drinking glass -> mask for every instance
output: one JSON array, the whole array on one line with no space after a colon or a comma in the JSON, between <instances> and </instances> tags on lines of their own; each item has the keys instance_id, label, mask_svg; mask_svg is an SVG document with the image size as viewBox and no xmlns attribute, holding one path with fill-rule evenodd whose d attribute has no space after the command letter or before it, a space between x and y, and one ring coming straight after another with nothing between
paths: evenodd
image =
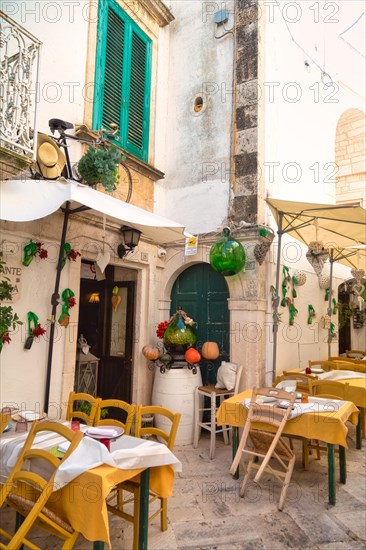
<instances>
[{"instance_id":1,"label":"drinking glass","mask_svg":"<svg viewBox=\"0 0 366 550\"><path fill-rule=\"evenodd\" d=\"M16 426L15 431L19 433L23 432L27 432L28 428L28 424L26 420L24 419L20 419L16 422Z\"/></svg>"},{"instance_id":2,"label":"drinking glass","mask_svg":"<svg viewBox=\"0 0 366 550\"><path fill-rule=\"evenodd\" d=\"M80 431L80 421L76 419L73 419L71 422L71 430L77 432L75 431Z\"/></svg>"}]
</instances>

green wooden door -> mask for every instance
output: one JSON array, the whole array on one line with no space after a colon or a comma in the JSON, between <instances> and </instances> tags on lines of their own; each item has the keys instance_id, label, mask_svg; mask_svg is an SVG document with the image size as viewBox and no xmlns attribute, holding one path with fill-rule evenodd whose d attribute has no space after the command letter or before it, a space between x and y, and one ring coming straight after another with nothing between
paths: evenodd
<instances>
[{"instance_id":1,"label":"green wooden door","mask_svg":"<svg viewBox=\"0 0 366 550\"><path fill-rule=\"evenodd\" d=\"M216 371L222 360L229 361L230 351L228 297L229 297L227 285L224 277L214 271L210 265L202 263L188 268L180 274L174 284L171 295L171 314L173 314L179 305L192 318L198 323L198 338L197 349L201 349L203 343L207 341L214 341L218 343L220 351L220 357L215 361L207 361L203 359L200 364L201 368L203 383L208 384L216 382Z\"/></svg>"}]
</instances>

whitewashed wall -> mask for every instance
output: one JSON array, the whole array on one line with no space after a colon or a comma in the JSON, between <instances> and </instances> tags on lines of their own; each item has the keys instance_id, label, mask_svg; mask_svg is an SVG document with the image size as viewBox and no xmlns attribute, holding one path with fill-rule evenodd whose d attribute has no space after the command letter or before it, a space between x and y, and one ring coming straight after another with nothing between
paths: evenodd
<instances>
[{"instance_id":1,"label":"whitewashed wall","mask_svg":"<svg viewBox=\"0 0 366 550\"><path fill-rule=\"evenodd\" d=\"M233 24L233 2L199 2L191 0L179 0L169 3L175 19L164 32L170 36L162 39L159 49L159 83L157 130L157 164L165 173L165 179L155 184L155 210L185 224L190 232L203 232L215 230L227 216L231 176L230 163L232 129L233 83L233 37L231 33L220 40L215 39L214 12L226 6L229 11L229 21L223 28L229 31ZM194 113L194 101L197 96L203 97L204 107L200 113ZM217 34L226 32L219 28ZM168 66L168 76L165 71Z\"/></svg>"}]
</instances>

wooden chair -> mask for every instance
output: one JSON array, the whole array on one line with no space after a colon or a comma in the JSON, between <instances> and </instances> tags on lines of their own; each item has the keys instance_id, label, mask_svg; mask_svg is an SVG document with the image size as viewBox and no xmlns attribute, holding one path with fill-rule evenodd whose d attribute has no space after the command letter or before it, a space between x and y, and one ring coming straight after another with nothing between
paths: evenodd
<instances>
[{"instance_id":1,"label":"wooden chair","mask_svg":"<svg viewBox=\"0 0 366 550\"><path fill-rule=\"evenodd\" d=\"M147 406L137 405L136 410L135 437L152 436L164 440L171 451L173 450L176 436L181 416L181 413L175 413L161 406ZM138 477L118 485L116 489L107 501L107 507L110 512L134 524L133 550L137 550L138 546L140 493L140 486ZM149 522L160 514L161 530L166 531L168 526L167 513L167 499L161 497L154 492L150 491L149 505L155 501L160 500L160 505L158 510L154 511L149 518ZM166 430L151 425L143 427L143 417L146 415L161 415L167 420L167 426ZM125 505L133 502L133 514L125 512ZM131 495L124 500L124 490Z\"/></svg>"},{"instance_id":2,"label":"wooden chair","mask_svg":"<svg viewBox=\"0 0 366 550\"><path fill-rule=\"evenodd\" d=\"M11 419L11 414L0 412L0 435L4 431Z\"/></svg>"},{"instance_id":3,"label":"wooden chair","mask_svg":"<svg viewBox=\"0 0 366 550\"><path fill-rule=\"evenodd\" d=\"M315 380L310 382L310 392L313 396L335 400L349 400L349 383L343 383L331 380ZM315 449L317 453L317 459L320 460L320 452L327 453L327 447L320 445L318 439L314 443L310 440L306 440L304 444L304 455L310 453L311 449ZM308 463L308 456L307 461Z\"/></svg>"},{"instance_id":4,"label":"wooden chair","mask_svg":"<svg viewBox=\"0 0 366 550\"><path fill-rule=\"evenodd\" d=\"M292 373L284 370L283 374L278 377L278 381L289 380L296 380L296 390L298 391L310 393L310 388L309 384L310 380L313 380L315 376L301 373Z\"/></svg>"},{"instance_id":5,"label":"wooden chair","mask_svg":"<svg viewBox=\"0 0 366 550\"><path fill-rule=\"evenodd\" d=\"M237 452L230 469L231 474L235 473L243 455L249 455L249 460L240 491L240 496L244 496L247 483L252 469L258 470L253 481L257 483L265 471L271 473L281 483L282 487L278 508L282 511L295 462L295 455L281 436L286 423L289 417L296 398L296 393L291 394L283 390L271 387L258 388L254 386L251 398L247 418ZM257 397L271 397L288 402L288 407L284 409L278 406L278 401L273 405L257 401ZM269 430L275 429L275 431L256 430L252 425L259 422L267 426ZM262 459L261 463L255 463L257 459ZM251 446L247 446L250 439ZM276 464L276 468L272 463Z\"/></svg>"},{"instance_id":6,"label":"wooden chair","mask_svg":"<svg viewBox=\"0 0 366 550\"><path fill-rule=\"evenodd\" d=\"M366 361L362 361L356 362L352 360L348 360L350 361L332 361L333 370L349 370L355 372L366 373Z\"/></svg>"},{"instance_id":7,"label":"wooden chair","mask_svg":"<svg viewBox=\"0 0 366 550\"><path fill-rule=\"evenodd\" d=\"M276 382L284 380L296 380L296 390L307 393L311 394L310 381L318 380L316 375L301 373L292 373L288 371L284 371L284 373L276 378ZM306 471L309 466L309 455L311 454L311 450L310 441L303 437L299 436L295 436L285 436L288 437L291 450L293 450L293 441L294 439L302 441L303 455L303 466ZM318 364L322 362L314 361L308 363ZM320 459L320 454L318 458Z\"/></svg>"},{"instance_id":8,"label":"wooden chair","mask_svg":"<svg viewBox=\"0 0 366 550\"><path fill-rule=\"evenodd\" d=\"M315 380L310 382L310 393L314 396L332 399L349 400L349 383L342 383L337 381L331 380Z\"/></svg>"},{"instance_id":9,"label":"wooden chair","mask_svg":"<svg viewBox=\"0 0 366 550\"><path fill-rule=\"evenodd\" d=\"M0 506L9 505L24 519L13 535L0 528L0 533L10 541L6 544L0 543L0 548L4 549L15 550L25 545L33 550L39 550L39 547L32 543L26 538L33 527L39 528L65 541L61 549L68 550L73 548L79 533L72 528L66 521L60 518L47 507L48 500L52 498L55 474L57 470L74 450L81 440L83 436L82 432L75 432L57 422L46 421L33 423L25 443L19 455L16 463L6 483L1 486L0 501ZM61 436L70 442L69 448L61 460L48 451L36 448L33 444L36 435L43 432L53 432ZM37 462L36 472L28 469L33 460ZM42 465L44 464L45 478L42 474Z\"/></svg>"},{"instance_id":10,"label":"wooden chair","mask_svg":"<svg viewBox=\"0 0 366 550\"><path fill-rule=\"evenodd\" d=\"M104 400L99 400L93 426L113 425L114 426L122 427L126 435L130 434L135 411L135 405L116 399L108 399ZM118 415L112 410L123 411L124 421L113 418ZM104 420L102 417L102 409L106 409L108 409L108 416Z\"/></svg>"},{"instance_id":11,"label":"wooden chair","mask_svg":"<svg viewBox=\"0 0 366 550\"><path fill-rule=\"evenodd\" d=\"M365 363L365 361L361 359L356 359L351 357L341 356L331 356L329 359L329 360L332 364L333 362L340 363L348 363L360 365L364 365Z\"/></svg>"},{"instance_id":12,"label":"wooden chair","mask_svg":"<svg viewBox=\"0 0 366 550\"><path fill-rule=\"evenodd\" d=\"M81 420L87 424L87 425L92 426L97 412L98 404L100 399L86 393L82 393L70 392L66 416L66 420L72 420L72 418L76 418ZM83 405L83 404L87 404L88 411L79 410L79 407Z\"/></svg>"},{"instance_id":13,"label":"wooden chair","mask_svg":"<svg viewBox=\"0 0 366 550\"><path fill-rule=\"evenodd\" d=\"M352 370L353 372L366 373L366 363L364 360L363 364L355 364L357 363L351 364L352 366L343 370Z\"/></svg>"},{"instance_id":14,"label":"wooden chair","mask_svg":"<svg viewBox=\"0 0 366 550\"><path fill-rule=\"evenodd\" d=\"M216 385L200 386L195 389L195 401L194 424L194 436L193 447L197 449L199 437L200 428L210 431L210 451L209 453L210 459L214 459L216 434L222 433L223 435L225 445L229 443L228 432L233 429L229 426L225 426L217 427L216 420L216 413L218 409L217 398L219 398L219 405L226 398L237 394L239 386L241 375L243 367L238 365L237 369L234 389L230 391L226 389L221 389L214 387ZM210 418L206 422L202 416L206 411L210 411ZM204 402L205 397L210 399L210 407L205 407ZM203 407L201 405L203 399Z\"/></svg>"},{"instance_id":15,"label":"wooden chair","mask_svg":"<svg viewBox=\"0 0 366 550\"><path fill-rule=\"evenodd\" d=\"M346 350L346 357L358 359L362 359L365 355L366 357L366 351L364 350Z\"/></svg>"}]
</instances>

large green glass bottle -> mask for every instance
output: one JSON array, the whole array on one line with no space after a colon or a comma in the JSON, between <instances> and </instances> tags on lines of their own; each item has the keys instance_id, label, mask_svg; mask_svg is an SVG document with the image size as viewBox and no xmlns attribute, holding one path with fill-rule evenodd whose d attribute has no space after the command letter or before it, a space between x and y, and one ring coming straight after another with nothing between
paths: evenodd
<instances>
[{"instance_id":1,"label":"large green glass bottle","mask_svg":"<svg viewBox=\"0 0 366 550\"><path fill-rule=\"evenodd\" d=\"M167 327L165 331L163 340L165 345L173 345L177 346L192 345L196 343L197 339L197 334L194 325L187 324L185 321L185 314L179 306L177 311L174 315L172 320Z\"/></svg>"},{"instance_id":2,"label":"large green glass bottle","mask_svg":"<svg viewBox=\"0 0 366 550\"><path fill-rule=\"evenodd\" d=\"M231 276L240 272L245 267L246 255L245 250L240 242L230 237L230 228L224 228L222 237L211 247L210 254L210 264L216 271L225 276Z\"/></svg>"}]
</instances>

